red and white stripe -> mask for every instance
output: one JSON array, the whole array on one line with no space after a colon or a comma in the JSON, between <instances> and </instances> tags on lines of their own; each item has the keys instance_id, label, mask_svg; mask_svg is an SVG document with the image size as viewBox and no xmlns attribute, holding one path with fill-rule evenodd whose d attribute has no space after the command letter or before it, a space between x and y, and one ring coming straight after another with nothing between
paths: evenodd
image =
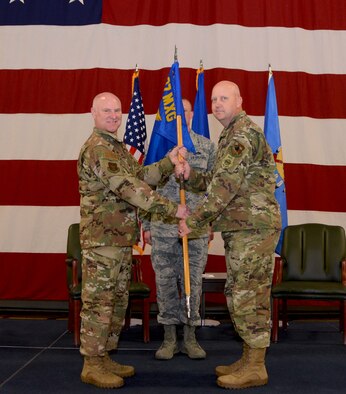
<instances>
[{"instance_id":1,"label":"red and white stripe","mask_svg":"<svg viewBox=\"0 0 346 394\"><path fill-rule=\"evenodd\" d=\"M127 0L116 1L104 0L103 24L73 27L45 26L0 26L2 46L0 61L0 181L3 187L0 196L0 298L62 299L66 296L64 259L67 229L70 223L79 221L79 200L76 161L81 146L91 132L93 124L89 113L93 96L102 91L112 91L121 98L123 107L123 124L119 134L123 134L131 98L131 79L136 63L141 70L140 82L149 139L169 69L173 61L174 47L177 45L183 96L194 101L196 71L202 58L205 71L205 87L207 99L215 82L228 78L239 84L247 113L263 128L269 62L274 72L284 160L289 224L304 222L321 222L346 226L346 18L346 3L341 0L294 0L290 1L208 0L197 2L191 0L131 2L132 14ZM209 108L211 139L217 142L221 126L213 119ZM222 241L217 236L210 247L210 254L223 255ZM29 279L35 294L26 286Z\"/></svg>"}]
</instances>

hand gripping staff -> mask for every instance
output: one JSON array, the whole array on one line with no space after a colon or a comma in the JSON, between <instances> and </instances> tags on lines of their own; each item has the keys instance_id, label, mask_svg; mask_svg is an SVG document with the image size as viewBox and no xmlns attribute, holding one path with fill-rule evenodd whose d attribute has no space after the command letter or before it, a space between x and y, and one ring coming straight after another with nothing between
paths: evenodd
<instances>
[{"instance_id":1,"label":"hand gripping staff","mask_svg":"<svg viewBox=\"0 0 346 394\"><path fill-rule=\"evenodd\" d=\"M188 243L188 239L186 234L182 239L183 247L183 252L184 274L184 279L186 300L187 314L188 318L190 318L190 270L189 264ZM181 115L177 115L177 134L178 146L183 146L182 129L182 122ZM181 204L186 205L186 201L184 179L184 175L180 174L179 180L180 184L180 198ZM180 155L179 160L184 160Z\"/></svg>"}]
</instances>

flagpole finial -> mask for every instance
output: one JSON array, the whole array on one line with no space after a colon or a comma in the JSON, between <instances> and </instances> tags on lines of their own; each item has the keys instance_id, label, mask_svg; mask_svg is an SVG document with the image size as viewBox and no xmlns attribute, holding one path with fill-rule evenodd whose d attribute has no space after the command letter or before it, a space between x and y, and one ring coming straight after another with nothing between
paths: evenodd
<instances>
[{"instance_id":1,"label":"flagpole finial","mask_svg":"<svg viewBox=\"0 0 346 394\"><path fill-rule=\"evenodd\" d=\"M268 69L270 76L272 74L272 70L270 62L268 65Z\"/></svg>"},{"instance_id":2,"label":"flagpole finial","mask_svg":"<svg viewBox=\"0 0 346 394\"><path fill-rule=\"evenodd\" d=\"M200 59L200 69L204 68L203 67L203 61L204 60Z\"/></svg>"},{"instance_id":3,"label":"flagpole finial","mask_svg":"<svg viewBox=\"0 0 346 394\"><path fill-rule=\"evenodd\" d=\"M174 62L177 62L178 61L177 50L177 46L175 45L174 60Z\"/></svg>"},{"instance_id":4,"label":"flagpole finial","mask_svg":"<svg viewBox=\"0 0 346 394\"><path fill-rule=\"evenodd\" d=\"M136 64L135 71L138 72L138 64Z\"/></svg>"}]
</instances>

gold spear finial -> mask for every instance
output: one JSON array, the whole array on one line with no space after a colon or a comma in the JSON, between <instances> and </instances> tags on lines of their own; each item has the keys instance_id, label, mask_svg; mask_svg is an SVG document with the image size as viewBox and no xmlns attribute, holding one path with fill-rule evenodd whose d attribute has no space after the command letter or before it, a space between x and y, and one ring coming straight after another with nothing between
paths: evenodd
<instances>
[{"instance_id":1,"label":"gold spear finial","mask_svg":"<svg viewBox=\"0 0 346 394\"><path fill-rule=\"evenodd\" d=\"M270 62L268 66L269 74L272 75L272 70Z\"/></svg>"}]
</instances>

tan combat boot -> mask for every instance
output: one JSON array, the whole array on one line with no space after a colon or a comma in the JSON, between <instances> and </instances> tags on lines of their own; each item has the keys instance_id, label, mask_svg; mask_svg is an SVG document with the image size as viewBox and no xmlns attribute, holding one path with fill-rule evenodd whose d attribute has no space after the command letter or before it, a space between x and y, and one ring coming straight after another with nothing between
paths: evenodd
<instances>
[{"instance_id":1,"label":"tan combat boot","mask_svg":"<svg viewBox=\"0 0 346 394\"><path fill-rule=\"evenodd\" d=\"M218 366L215 368L215 372L217 376L229 375L241 368L246 362L248 355L249 346L244 342L243 343L243 353L240 359L229 365L224 365Z\"/></svg>"},{"instance_id":2,"label":"tan combat boot","mask_svg":"<svg viewBox=\"0 0 346 394\"><path fill-rule=\"evenodd\" d=\"M239 389L264 385L268 383L268 376L265 365L265 356L266 348L248 348L248 356L243 366L236 371L228 375L220 376L217 380L217 384L221 387L229 389Z\"/></svg>"},{"instance_id":3,"label":"tan combat boot","mask_svg":"<svg viewBox=\"0 0 346 394\"><path fill-rule=\"evenodd\" d=\"M164 340L159 349L156 351L155 356L156 359L167 360L173 358L174 354L178 353L179 350L178 347L176 331L176 326L174 325L164 325Z\"/></svg>"},{"instance_id":4,"label":"tan combat boot","mask_svg":"<svg viewBox=\"0 0 346 394\"><path fill-rule=\"evenodd\" d=\"M123 365L116 362L111 359L108 353L107 352L103 358L103 360L104 366L106 370L118 376L123 378L132 376L135 374L135 370L133 366L127 365Z\"/></svg>"},{"instance_id":5,"label":"tan combat boot","mask_svg":"<svg viewBox=\"0 0 346 394\"><path fill-rule=\"evenodd\" d=\"M118 388L124 385L124 380L120 377L106 370L104 366L104 357L97 356L91 357L85 356L83 369L81 374L81 378L82 382L94 385L101 388Z\"/></svg>"},{"instance_id":6,"label":"tan combat boot","mask_svg":"<svg viewBox=\"0 0 346 394\"><path fill-rule=\"evenodd\" d=\"M181 352L187 354L189 358L194 359L202 359L206 358L206 353L201 347L198 343L195 336L195 328L194 326L184 325L184 337L183 344L181 350Z\"/></svg>"}]
</instances>

